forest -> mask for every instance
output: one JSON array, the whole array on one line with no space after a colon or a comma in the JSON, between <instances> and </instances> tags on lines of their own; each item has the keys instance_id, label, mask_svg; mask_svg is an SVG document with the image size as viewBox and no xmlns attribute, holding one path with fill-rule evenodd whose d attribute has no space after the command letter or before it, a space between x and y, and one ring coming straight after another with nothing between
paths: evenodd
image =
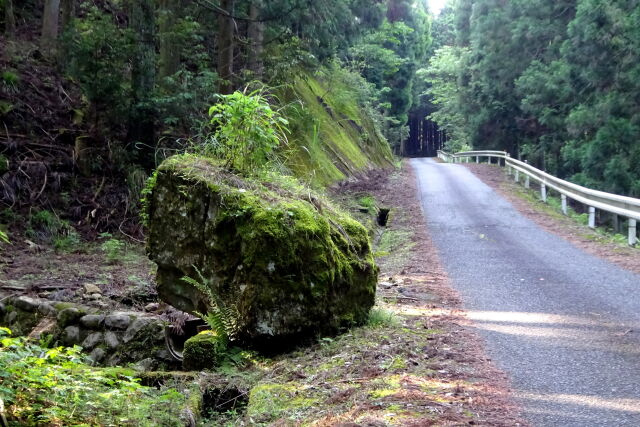
<instances>
[{"instance_id":1,"label":"forest","mask_svg":"<svg viewBox=\"0 0 640 427\"><path fill-rule=\"evenodd\" d=\"M589 0L565 1L531 0L459 0L449 5L433 28L446 42L435 53L423 75L432 86L429 91L438 109L431 117L446 130L451 138L450 146L454 151L465 147L505 150L555 175L588 187L636 197L640 195L640 127L638 111L638 29L640 10L636 1L614 1L604 2Z\"/></svg>"},{"instance_id":2,"label":"forest","mask_svg":"<svg viewBox=\"0 0 640 427\"><path fill-rule=\"evenodd\" d=\"M2 202L7 206L58 209L63 217L98 231L112 231L118 227L139 238L138 202L146 178L163 159L175 153L212 148L212 125L208 116L209 107L235 91L246 94L260 92L271 106L288 118L288 147L277 150L281 166L302 176L319 169L311 184L324 186L341 178L350 166L307 165L323 157L313 142L337 139L314 115L308 99L335 98L334 109L365 111L370 127L361 137L389 141L396 153L403 154L409 115L425 101L415 72L426 59L431 42L430 21L426 3L403 0L385 1L333 0L233 1L183 0L151 1L3 0L2 71L0 111L4 129L1 137L3 182ZM324 87L302 87L295 81L321 79ZM105 207L115 205L125 193L125 210L111 211ZM365 159L349 159L363 165Z\"/></svg>"}]
</instances>

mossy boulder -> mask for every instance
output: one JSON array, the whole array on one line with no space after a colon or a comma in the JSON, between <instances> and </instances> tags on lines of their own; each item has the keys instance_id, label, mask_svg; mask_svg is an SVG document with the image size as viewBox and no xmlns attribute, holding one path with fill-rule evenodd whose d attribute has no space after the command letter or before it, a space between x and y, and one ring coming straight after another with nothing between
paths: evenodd
<instances>
[{"instance_id":1,"label":"mossy boulder","mask_svg":"<svg viewBox=\"0 0 640 427\"><path fill-rule=\"evenodd\" d=\"M261 183L243 179L223 169L211 160L189 155L171 157L160 166L151 182L146 201L146 215L148 223L148 254L158 267L157 274L158 291L161 298L178 309L193 313L210 311L207 298L196 288L180 280L185 276L204 282L226 307L233 307L237 313L237 338L244 343L257 346L278 339L295 341L300 337L334 333L342 327L363 322L374 301L378 270L374 263L366 228L293 181L282 180L285 184Z\"/></svg>"},{"instance_id":2,"label":"mossy boulder","mask_svg":"<svg viewBox=\"0 0 640 427\"><path fill-rule=\"evenodd\" d=\"M221 358L225 350L225 346L220 337L213 331L204 331L186 340L183 351L183 368L189 371L196 371L215 368L220 364Z\"/></svg>"}]
</instances>

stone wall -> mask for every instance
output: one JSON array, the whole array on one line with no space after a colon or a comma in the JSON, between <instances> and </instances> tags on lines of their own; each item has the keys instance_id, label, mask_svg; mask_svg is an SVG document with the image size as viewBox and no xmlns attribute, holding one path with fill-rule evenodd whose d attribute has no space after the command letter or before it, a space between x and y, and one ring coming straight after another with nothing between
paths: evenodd
<instances>
[{"instance_id":1,"label":"stone wall","mask_svg":"<svg viewBox=\"0 0 640 427\"><path fill-rule=\"evenodd\" d=\"M128 311L104 312L83 305L65 302L59 302L22 296L6 298L0 305L0 325L8 327L16 335L28 335L36 339L51 337L56 344L69 346L80 345L96 364L111 365L119 365L127 363L139 363L144 370L173 367L180 365L166 348L164 330L167 323L156 314Z\"/></svg>"}]
</instances>

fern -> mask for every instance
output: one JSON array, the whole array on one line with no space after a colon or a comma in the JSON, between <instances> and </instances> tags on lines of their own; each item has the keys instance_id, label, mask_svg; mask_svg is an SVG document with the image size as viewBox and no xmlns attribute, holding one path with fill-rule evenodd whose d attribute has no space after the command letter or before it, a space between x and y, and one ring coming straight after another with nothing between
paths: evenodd
<instances>
[{"instance_id":1,"label":"fern","mask_svg":"<svg viewBox=\"0 0 640 427\"><path fill-rule=\"evenodd\" d=\"M207 300L210 310L205 314L198 312L194 313L205 321L210 328L214 331L219 338L222 345L226 347L230 341L235 340L238 329L238 324L239 312L236 306L232 304L228 305L212 290L207 281L196 267L194 267L200 279L198 280L185 276L180 280L194 287L204 294Z\"/></svg>"}]
</instances>

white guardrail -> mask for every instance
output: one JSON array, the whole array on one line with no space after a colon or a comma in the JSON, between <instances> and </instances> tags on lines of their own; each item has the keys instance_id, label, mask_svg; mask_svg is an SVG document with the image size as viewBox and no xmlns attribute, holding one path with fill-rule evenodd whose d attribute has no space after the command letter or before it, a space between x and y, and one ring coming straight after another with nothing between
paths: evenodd
<instances>
[{"instance_id":1,"label":"white guardrail","mask_svg":"<svg viewBox=\"0 0 640 427\"><path fill-rule=\"evenodd\" d=\"M500 151L470 151L451 154L439 149L438 157L446 163L469 163L473 157L478 164L481 158L488 158L488 163L492 163L493 158L498 159L498 163L502 159L509 175L513 175L516 182L520 182L520 174L524 174L524 186L529 189L531 178L540 184L541 200L547 202L547 189L553 189L561 195L563 214L567 215L567 198L583 203L589 207L589 228L596 228L596 208L619 216L628 218L628 243L632 246L638 242L637 235L637 223L640 219L640 199L612 194L583 187L555 177L524 162L511 158L508 153Z\"/></svg>"}]
</instances>

